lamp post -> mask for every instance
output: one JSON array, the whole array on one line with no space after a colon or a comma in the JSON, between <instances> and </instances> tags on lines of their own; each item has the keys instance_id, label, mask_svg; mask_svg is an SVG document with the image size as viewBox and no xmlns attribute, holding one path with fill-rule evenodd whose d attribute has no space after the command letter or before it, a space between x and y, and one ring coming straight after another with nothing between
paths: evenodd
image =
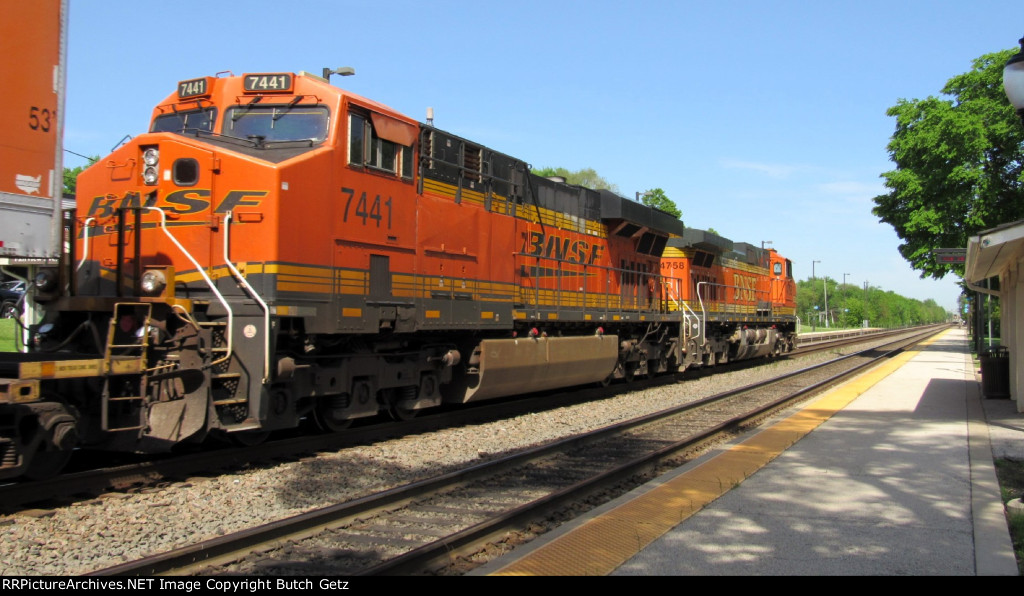
<instances>
[{"instance_id":1,"label":"lamp post","mask_svg":"<svg viewBox=\"0 0 1024 596\"><path fill-rule=\"evenodd\" d=\"M825 324L826 328L829 328L829 312L827 304L827 274L823 279L824 296L825 314Z\"/></svg>"},{"instance_id":2,"label":"lamp post","mask_svg":"<svg viewBox=\"0 0 1024 596\"><path fill-rule=\"evenodd\" d=\"M843 282L842 289L843 303L844 313L847 306L845 306L847 293L845 286L846 286L846 278L851 274L847 273L843 273ZM845 326L845 314L843 315L844 321L844 328Z\"/></svg>"},{"instance_id":3,"label":"lamp post","mask_svg":"<svg viewBox=\"0 0 1024 596\"><path fill-rule=\"evenodd\" d=\"M331 75L336 74L342 76L351 76L355 74L355 68L347 66L333 69L326 67L322 69L322 77L328 80Z\"/></svg>"},{"instance_id":4,"label":"lamp post","mask_svg":"<svg viewBox=\"0 0 1024 596\"><path fill-rule=\"evenodd\" d=\"M812 260L812 282L816 280L815 267L816 264L822 262L819 260ZM827 297L826 299L826 322L827 320ZM812 289L813 287L813 282L812 284ZM820 314L819 312L819 316L820 318Z\"/></svg>"},{"instance_id":5,"label":"lamp post","mask_svg":"<svg viewBox=\"0 0 1024 596\"><path fill-rule=\"evenodd\" d=\"M863 284L864 292L864 310L865 316L868 312L869 298L869 281L865 280ZM862 322L862 327L866 329L869 323L869 319L864 319Z\"/></svg>"},{"instance_id":6,"label":"lamp post","mask_svg":"<svg viewBox=\"0 0 1024 596\"><path fill-rule=\"evenodd\" d=\"M1003 70L1003 82L1005 93L1024 124L1024 38L1020 38L1019 42L1021 46L1021 50L1016 54L1009 58Z\"/></svg>"}]
</instances>

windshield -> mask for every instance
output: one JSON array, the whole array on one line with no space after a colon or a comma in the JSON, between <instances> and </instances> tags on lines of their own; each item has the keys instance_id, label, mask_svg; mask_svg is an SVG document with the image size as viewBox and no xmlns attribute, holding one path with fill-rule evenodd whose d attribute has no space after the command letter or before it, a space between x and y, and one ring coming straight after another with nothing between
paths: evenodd
<instances>
[{"instance_id":1,"label":"windshield","mask_svg":"<svg viewBox=\"0 0 1024 596\"><path fill-rule=\"evenodd\" d=\"M212 132L217 113L216 107L196 110L185 111L162 115L155 118L150 132L174 132L178 133L198 130L208 132Z\"/></svg>"},{"instance_id":2,"label":"windshield","mask_svg":"<svg viewBox=\"0 0 1024 596\"><path fill-rule=\"evenodd\" d=\"M246 139L258 137L267 142L304 140L320 142L326 139L329 122L329 113L326 107L318 106L268 105L250 105L230 107L227 111L222 128L222 134L229 136Z\"/></svg>"}]
</instances>

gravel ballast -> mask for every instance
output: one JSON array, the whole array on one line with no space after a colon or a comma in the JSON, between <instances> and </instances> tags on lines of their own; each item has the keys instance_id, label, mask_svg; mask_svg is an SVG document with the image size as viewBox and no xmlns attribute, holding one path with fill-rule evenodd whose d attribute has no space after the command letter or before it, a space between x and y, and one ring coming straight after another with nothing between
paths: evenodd
<instances>
[{"instance_id":1,"label":"gravel ballast","mask_svg":"<svg viewBox=\"0 0 1024 596\"><path fill-rule=\"evenodd\" d=\"M526 448L756 382L832 358L831 354L820 353L797 359L778 360L764 365L629 393L607 399L488 423L449 429L326 453L296 461L213 477L201 477L135 493L113 493L53 510L28 510L0 517L0 560L5 561L3 575L78 575L190 544L457 469L478 459Z\"/></svg>"}]
</instances>

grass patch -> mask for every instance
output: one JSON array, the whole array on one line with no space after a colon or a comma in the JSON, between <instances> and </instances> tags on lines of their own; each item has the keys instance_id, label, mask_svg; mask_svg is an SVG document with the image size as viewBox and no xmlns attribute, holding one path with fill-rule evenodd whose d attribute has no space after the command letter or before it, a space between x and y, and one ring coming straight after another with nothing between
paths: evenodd
<instances>
[{"instance_id":1,"label":"grass patch","mask_svg":"<svg viewBox=\"0 0 1024 596\"><path fill-rule=\"evenodd\" d=\"M16 333L18 329L15 319L0 319L0 352L8 352L17 351L16 337Z\"/></svg>"},{"instance_id":2,"label":"grass patch","mask_svg":"<svg viewBox=\"0 0 1024 596\"><path fill-rule=\"evenodd\" d=\"M1007 459L996 459L995 466L1002 498L1004 504L1013 499L1021 497L1024 493L1024 462ZM1024 513L1015 513L1007 512L1008 525L1017 563L1019 575L1024 575Z\"/></svg>"}]
</instances>

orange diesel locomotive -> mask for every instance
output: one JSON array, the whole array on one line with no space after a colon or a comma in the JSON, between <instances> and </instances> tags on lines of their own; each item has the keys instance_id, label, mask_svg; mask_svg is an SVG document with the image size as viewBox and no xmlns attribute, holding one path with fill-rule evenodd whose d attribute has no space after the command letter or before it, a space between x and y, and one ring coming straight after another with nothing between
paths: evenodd
<instances>
[{"instance_id":1,"label":"orange diesel locomotive","mask_svg":"<svg viewBox=\"0 0 1024 596\"><path fill-rule=\"evenodd\" d=\"M681 238L671 238L661 261L662 273L669 281L668 288L682 287L680 308L699 324L693 327L685 349L688 365L712 365L729 361L764 356L776 356L792 350L794 346L796 317L796 285L792 275L792 263L771 249L758 248L745 243L736 243L712 233L688 228Z\"/></svg>"},{"instance_id":2,"label":"orange diesel locomotive","mask_svg":"<svg viewBox=\"0 0 1024 596\"><path fill-rule=\"evenodd\" d=\"M383 410L405 419L420 409L658 372L783 351L791 347L794 325L790 265L771 251L757 254L754 262L729 254L723 241L694 241L676 218L615 195L533 176L526 163L424 124L306 73L260 73L186 80L154 110L149 133L134 138L79 176L77 211L66 218L65 254L59 267L38 274L32 298L46 313L32 328L30 353L7 355L0 404L0 477L49 475L61 469L75 446L154 453L221 434L249 443L308 419L330 432Z\"/></svg>"}]
</instances>

